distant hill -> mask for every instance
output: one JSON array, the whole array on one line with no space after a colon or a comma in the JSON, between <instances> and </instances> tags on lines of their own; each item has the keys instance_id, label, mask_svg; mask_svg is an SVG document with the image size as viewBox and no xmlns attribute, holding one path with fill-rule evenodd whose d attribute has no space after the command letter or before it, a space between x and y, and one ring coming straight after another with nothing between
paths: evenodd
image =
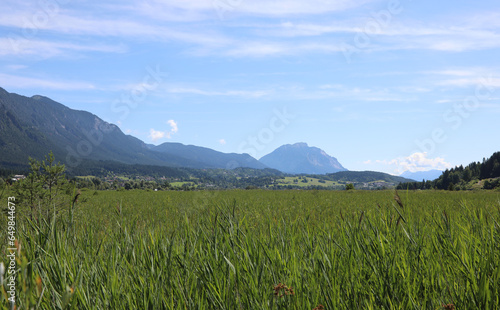
<instances>
[{"instance_id":1,"label":"distant hill","mask_svg":"<svg viewBox=\"0 0 500 310\"><path fill-rule=\"evenodd\" d=\"M438 178L443 172L444 171L438 170L430 170L426 171L420 171L414 172L406 171L399 176L417 181L428 180L434 180Z\"/></svg>"},{"instance_id":2,"label":"distant hill","mask_svg":"<svg viewBox=\"0 0 500 310\"><path fill-rule=\"evenodd\" d=\"M400 176L394 176L386 173L371 171L343 171L331 174L328 174L327 177L330 180L339 182L362 183L374 182L378 181L382 181L390 183L398 184L402 182L409 182L414 181Z\"/></svg>"},{"instance_id":3,"label":"distant hill","mask_svg":"<svg viewBox=\"0 0 500 310\"><path fill-rule=\"evenodd\" d=\"M290 144L284 145L278 148L269 154L262 157L259 161L263 164L271 168L279 170L286 173L295 174L324 174L347 170L339 163L337 159L329 155L322 150L316 147L310 147L305 143L297 143L292 145Z\"/></svg>"},{"instance_id":4,"label":"distant hill","mask_svg":"<svg viewBox=\"0 0 500 310\"><path fill-rule=\"evenodd\" d=\"M85 162L97 164L102 161L113 161L124 164L154 165L158 166L183 167L202 169L209 168L218 168L229 169L239 167L266 168L265 166L248 155L232 154L227 154L208 149L191 146L175 145L151 146L132 136L124 134L116 125L105 122L97 116L85 111L79 111L71 109L46 97L40 96L27 97L8 92L0 87L0 167L9 168L27 164L29 157L41 159L52 150L57 160L66 165L69 170Z\"/></svg>"}]
</instances>

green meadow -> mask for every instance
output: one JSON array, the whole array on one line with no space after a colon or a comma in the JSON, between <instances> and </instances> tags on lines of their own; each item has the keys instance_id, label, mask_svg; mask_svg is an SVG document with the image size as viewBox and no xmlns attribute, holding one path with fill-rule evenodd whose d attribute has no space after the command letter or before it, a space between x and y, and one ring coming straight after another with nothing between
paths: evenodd
<instances>
[{"instance_id":1,"label":"green meadow","mask_svg":"<svg viewBox=\"0 0 500 310\"><path fill-rule=\"evenodd\" d=\"M399 197L392 191L276 191L254 190L212 191L101 191L85 190L74 200L73 194L67 196L67 204L58 208L47 206L45 211L30 216L20 203L17 207L17 271L16 275L17 309L453 309L500 309L500 193L491 191L450 192L446 191L399 191ZM2 228L0 261L7 265L7 235ZM6 310L10 307L5 283L0 292L0 306ZM0 227L7 227L7 212L2 212ZM8 192L3 194L2 206L7 205Z\"/></svg>"}]
</instances>

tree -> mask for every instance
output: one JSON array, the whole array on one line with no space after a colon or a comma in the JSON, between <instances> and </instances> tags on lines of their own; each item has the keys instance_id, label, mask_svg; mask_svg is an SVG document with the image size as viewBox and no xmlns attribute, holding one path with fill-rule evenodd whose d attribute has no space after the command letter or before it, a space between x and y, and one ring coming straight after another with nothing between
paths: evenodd
<instances>
[{"instance_id":1,"label":"tree","mask_svg":"<svg viewBox=\"0 0 500 310\"><path fill-rule=\"evenodd\" d=\"M352 183L350 183L345 186L345 190L354 190L355 187L354 186Z\"/></svg>"},{"instance_id":2,"label":"tree","mask_svg":"<svg viewBox=\"0 0 500 310\"><path fill-rule=\"evenodd\" d=\"M100 186L102 182L100 178L96 177L95 177L93 178L92 179L92 183L93 183L96 190L100 188L99 186Z\"/></svg>"},{"instance_id":3,"label":"tree","mask_svg":"<svg viewBox=\"0 0 500 310\"><path fill-rule=\"evenodd\" d=\"M54 156L51 151L48 156L45 157L45 161L40 162L30 157L29 160L29 173L26 178L16 182L14 189L22 204L28 205L30 209L29 213L31 219L36 218L40 215L43 215L43 211L46 211L46 218L50 218L50 211L58 208L62 206L61 193L67 185L67 181L64 174L65 166L58 162L56 165ZM36 210L37 206L39 210Z\"/></svg>"},{"instance_id":4,"label":"tree","mask_svg":"<svg viewBox=\"0 0 500 310\"><path fill-rule=\"evenodd\" d=\"M500 175L500 164L496 159L493 164L493 167L491 173L491 177L499 177Z\"/></svg>"},{"instance_id":5,"label":"tree","mask_svg":"<svg viewBox=\"0 0 500 310\"><path fill-rule=\"evenodd\" d=\"M48 156L44 159L48 162L42 161L41 165L42 169L44 185L48 190L48 200L49 204L53 203L55 198L58 196L59 192L67 182L64 173L65 169L64 165L59 163L55 164L55 157L51 151Z\"/></svg>"},{"instance_id":6,"label":"tree","mask_svg":"<svg viewBox=\"0 0 500 310\"><path fill-rule=\"evenodd\" d=\"M32 220L35 215L35 208L44 197L43 185L41 171L41 166L40 162L30 157L29 158L29 170L30 172L26 178L15 183L14 189L16 194L21 202L22 203L28 205L30 209L30 217Z\"/></svg>"},{"instance_id":7,"label":"tree","mask_svg":"<svg viewBox=\"0 0 500 310\"><path fill-rule=\"evenodd\" d=\"M486 189L491 189L491 185L489 181L490 180L485 180L483 184L483 188Z\"/></svg>"},{"instance_id":8,"label":"tree","mask_svg":"<svg viewBox=\"0 0 500 310\"><path fill-rule=\"evenodd\" d=\"M124 186L126 190L131 190L132 188L132 186L130 182L125 182Z\"/></svg>"},{"instance_id":9,"label":"tree","mask_svg":"<svg viewBox=\"0 0 500 310\"><path fill-rule=\"evenodd\" d=\"M466 168L463 173L462 177L465 182L470 182L471 180L472 175L470 169L468 169Z\"/></svg>"}]
</instances>

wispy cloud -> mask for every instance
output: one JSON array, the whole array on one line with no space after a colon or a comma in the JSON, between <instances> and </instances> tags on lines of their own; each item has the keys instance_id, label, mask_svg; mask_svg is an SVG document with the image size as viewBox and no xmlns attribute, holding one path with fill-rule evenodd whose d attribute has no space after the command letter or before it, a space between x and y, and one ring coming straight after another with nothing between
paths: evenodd
<instances>
[{"instance_id":1,"label":"wispy cloud","mask_svg":"<svg viewBox=\"0 0 500 310\"><path fill-rule=\"evenodd\" d=\"M24 88L28 89L39 88L43 88L59 90L87 90L97 88L92 83L77 81L69 81L51 80L42 78L38 78L12 75L0 73L0 86L8 88Z\"/></svg>"},{"instance_id":2,"label":"wispy cloud","mask_svg":"<svg viewBox=\"0 0 500 310\"><path fill-rule=\"evenodd\" d=\"M20 36L15 35L13 36L0 38L0 56L14 55L23 56L34 56L40 58L47 58L59 56L70 53L81 52L94 52L117 53L122 53L127 50L125 46L121 44L117 45L113 45L97 43L93 44L81 44L47 40L31 39L26 39Z\"/></svg>"},{"instance_id":3,"label":"wispy cloud","mask_svg":"<svg viewBox=\"0 0 500 310\"><path fill-rule=\"evenodd\" d=\"M472 67L469 68L462 68L446 69L434 71L430 71L420 72L423 74L433 76L433 82L435 85L459 87L465 87L482 85L491 89L498 88L500 87L500 77L498 74L498 68ZM447 99L435 101L439 103L445 103L451 100Z\"/></svg>"},{"instance_id":4,"label":"wispy cloud","mask_svg":"<svg viewBox=\"0 0 500 310\"><path fill-rule=\"evenodd\" d=\"M179 85L167 87L165 91L171 94L181 94L207 96L234 97L240 97L248 99L260 99L264 98L269 99L306 100L341 99L343 100L365 102L408 102L416 100L415 96L409 94L423 92L423 89L402 89L399 87L389 89L385 87L381 88L376 87L370 88L355 87L338 84L322 84L315 87L305 85L284 85L267 89L255 90L239 90L235 89L221 90L208 90L185 85L180 87Z\"/></svg>"},{"instance_id":5,"label":"wispy cloud","mask_svg":"<svg viewBox=\"0 0 500 310\"><path fill-rule=\"evenodd\" d=\"M113 12L115 14L104 14L92 18L93 14L86 14L80 11L60 8L54 16L49 16L47 20L42 23L29 22L41 12L35 11L28 13L20 8L0 12L0 25L9 29L4 36L0 38L0 56L7 55L38 55L42 57L54 57L70 51L91 51L114 53L126 51L126 47L123 43L116 46L101 42L103 38L117 38L156 42L170 41L193 44L210 49L231 44L232 40L209 27L192 25L185 27L179 24L171 25L148 19L132 10L118 18L113 7L108 7L107 13ZM75 36L88 36L89 42L79 43L74 41ZM57 34L57 40L51 39ZM63 41L70 36L71 40ZM52 34L49 39L48 33ZM198 28L195 32L193 28Z\"/></svg>"},{"instance_id":6,"label":"wispy cloud","mask_svg":"<svg viewBox=\"0 0 500 310\"><path fill-rule=\"evenodd\" d=\"M483 85L487 87L498 88L500 88L500 78L493 77L488 77L465 78L458 79L455 79L445 80L439 83L439 85L454 86L463 87Z\"/></svg>"},{"instance_id":7,"label":"wispy cloud","mask_svg":"<svg viewBox=\"0 0 500 310\"><path fill-rule=\"evenodd\" d=\"M220 2L215 1L199 0L183 1L185 0L168 0L168 8L186 11L203 11L213 14L212 18L217 17L217 7L224 8L231 13L240 16L266 16L279 17L303 15L314 15L342 11L362 6L369 2L373 2L373 0L360 0L356 1L334 0L313 0L309 1L295 0L286 0L276 1L260 0L248 1L248 0ZM155 0L149 0L148 4L152 8L164 7L165 1Z\"/></svg>"},{"instance_id":8,"label":"wispy cloud","mask_svg":"<svg viewBox=\"0 0 500 310\"><path fill-rule=\"evenodd\" d=\"M372 44L364 50L377 51L418 49L454 52L459 52L473 50L482 50L500 47L500 35L498 31L500 27L498 22L490 22L495 19L492 17L481 23L477 22L479 18L471 17L465 18L461 16L457 17L458 21L454 19L445 21L419 22L403 19L391 20L390 24L384 27L378 23L379 27L364 27L375 20L370 17L362 18L336 19L335 21L321 22L310 21L296 22L287 21L276 24L266 24L258 26L252 25L248 26L257 36L268 38L273 37L283 43L282 39L293 38L298 45L305 44L304 39L317 38L317 43L324 42L327 37L329 42L335 42L326 50L323 44L317 44L315 48L309 51L314 52L336 51L333 47L342 48L342 43L353 42L356 35L368 36ZM274 49L274 55L279 51L283 52L286 50ZM476 21L468 23L467 19ZM312 48L315 44L309 44Z\"/></svg>"},{"instance_id":9,"label":"wispy cloud","mask_svg":"<svg viewBox=\"0 0 500 310\"><path fill-rule=\"evenodd\" d=\"M337 40L337 43L326 43L322 40L318 41L291 42L281 41L261 40L253 39L255 40L236 41L230 46L223 51L218 51L219 55L241 58L248 57L269 57L289 55L296 56L311 53L318 53L329 54L343 51L342 42Z\"/></svg>"},{"instance_id":10,"label":"wispy cloud","mask_svg":"<svg viewBox=\"0 0 500 310\"><path fill-rule=\"evenodd\" d=\"M295 0L271 1L263 0L235 2L234 14L267 18L260 24L231 24L231 28L237 30L237 36L215 24L207 25L205 19L216 18L217 14L214 4L221 0L166 1L160 0L146 0L136 5L100 4L105 13L95 17L91 14L63 7L48 22L39 24L26 23L27 16L37 12L27 13L11 4L12 10L0 12L0 25L12 29L10 33L18 37L13 53L12 42L8 37L0 38L0 56L9 54L30 55L40 53L46 57L54 57L69 51L95 51L112 53L123 52L127 47L123 45L115 46L102 42L103 38L119 38L155 42L171 41L186 44L183 52L196 56L237 57L268 57L322 53L326 54L343 52L345 43L359 33L367 33L375 44L366 50L377 51L419 49L456 52L487 49L500 47L499 27L495 14L489 14L484 23L472 16L457 25L455 20L430 23L419 23L399 19L373 33L367 32L365 26L371 17L368 10L366 18L350 18L320 23L313 20L315 15L348 10L375 1L315 0L309 1ZM68 36L90 36L94 42L83 44L25 37L22 33L27 29L39 33L50 33ZM300 22L284 21L275 24L276 18L303 16L305 20ZM121 17L110 13L119 11ZM187 24L181 17L191 21Z\"/></svg>"},{"instance_id":11,"label":"wispy cloud","mask_svg":"<svg viewBox=\"0 0 500 310\"><path fill-rule=\"evenodd\" d=\"M9 65L5 66L7 70L17 71L22 70L28 68L28 66L24 65L14 64Z\"/></svg>"},{"instance_id":12,"label":"wispy cloud","mask_svg":"<svg viewBox=\"0 0 500 310\"><path fill-rule=\"evenodd\" d=\"M180 94L192 94L206 96L229 96L246 97L257 98L262 97L270 93L270 91L262 90L249 91L245 90L236 90L216 91L212 91L189 87L171 87L167 88L167 93Z\"/></svg>"}]
</instances>

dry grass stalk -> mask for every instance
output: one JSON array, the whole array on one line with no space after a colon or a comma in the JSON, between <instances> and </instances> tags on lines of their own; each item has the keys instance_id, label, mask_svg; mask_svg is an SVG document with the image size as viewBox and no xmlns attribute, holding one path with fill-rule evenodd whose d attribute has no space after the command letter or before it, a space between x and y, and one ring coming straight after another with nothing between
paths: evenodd
<instances>
[{"instance_id":1,"label":"dry grass stalk","mask_svg":"<svg viewBox=\"0 0 500 310\"><path fill-rule=\"evenodd\" d=\"M404 206L400 197L397 191L395 191L394 199L400 207L404 209Z\"/></svg>"}]
</instances>

